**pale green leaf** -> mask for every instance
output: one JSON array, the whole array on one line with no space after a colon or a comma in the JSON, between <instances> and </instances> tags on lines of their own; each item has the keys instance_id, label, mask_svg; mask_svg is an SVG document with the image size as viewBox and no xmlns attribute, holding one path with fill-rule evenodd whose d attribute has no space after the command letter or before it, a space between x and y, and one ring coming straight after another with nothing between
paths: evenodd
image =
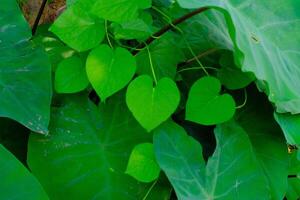
<instances>
[{"instance_id":1,"label":"pale green leaf","mask_svg":"<svg viewBox=\"0 0 300 200\"><path fill-rule=\"evenodd\" d=\"M276 104L277 112L283 112L300 113L300 90L298 89L300 84L300 66L299 68L300 59L299 55L300 51L300 46L298 45L300 41L300 16L297 11L296 7L300 7L300 1L287 0L269 1L229 0L225 1L215 0L177 0L180 5L185 8L194 8L207 7L216 8L224 13L229 25L229 31L232 39L235 45L235 58L238 64L242 66L242 71L253 72L260 83L261 88L269 95L269 99Z\"/></svg>"},{"instance_id":2,"label":"pale green leaf","mask_svg":"<svg viewBox=\"0 0 300 200\"><path fill-rule=\"evenodd\" d=\"M285 137L287 141L288 144L295 145L300 145L300 116L299 114L295 115L287 114L274 113L274 116L276 120L280 126L285 135Z\"/></svg>"},{"instance_id":3,"label":"pale green leaf","mask_svg":"<svg viewBox=\"0 0 300 200\"><path fill-rule=\"evenodd\" d=\"M268 199L269 195L269 189L261 168L254 154L249 138L242 128L232 122L217 127L215 131L217 142L217 148L206 164L202 157L202 149L200 144L191 137L187 135L184 129L172 122L167 122L155 130L154 137L154 144L156 157L159 164L168 177L176 192L178 199L188 199L192 200L203 199L221 199L219 200L236 199L250 200L257 199Z\"/></svg>"}]
</instances>

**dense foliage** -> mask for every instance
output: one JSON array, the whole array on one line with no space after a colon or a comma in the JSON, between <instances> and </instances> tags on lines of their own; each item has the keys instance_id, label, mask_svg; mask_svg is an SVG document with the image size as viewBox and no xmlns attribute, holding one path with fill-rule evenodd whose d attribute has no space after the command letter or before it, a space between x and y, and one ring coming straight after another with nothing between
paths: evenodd
<instances>
[{"instance_id":1,"label":"dense foliage","mask_svg":"<svg viewBox=\"0 0 300 200\"><path fill-rule=\"evenodd\" d=\"M0 199L79 199L125 200L129 199L156 200L178 199L187 200L214 199L225 200L282 199L295 200L300 198L300 154L297 150L300 143L300 33L300 2L293 0L264 1L260 0L146 0L67 0L66 10L51 24L40 25L32 34L16 0L2 0L0 8L0 117L0 168L2 172L0 184Z\"/></svg>"}]
</instances>

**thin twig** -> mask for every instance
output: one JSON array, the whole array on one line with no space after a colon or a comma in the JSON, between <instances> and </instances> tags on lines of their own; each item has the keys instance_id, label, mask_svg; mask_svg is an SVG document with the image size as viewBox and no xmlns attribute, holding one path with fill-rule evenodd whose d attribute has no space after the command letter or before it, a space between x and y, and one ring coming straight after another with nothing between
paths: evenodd
<instances>
[{"instance_id":1,"label":"thin twig","mask_svg":"<svg viewBox=\"0 0 300 200\"><path fill-rule=\"evenodd\" d=\"M210 49L204 52L202 52L198 55L197 56L185 61L178 64L178 67L182 67L184 66L192 63L198 59L200 59L213 53L217 51L219 49L212 48L214 49Z\"/></svg>"},{"instance_id":2,"label":"thin twig","mask_svg":"<svg viewBox=\"0 0 300 200\"><path fill-rule=\"evenodd\" d=\"M47 2L47 0L43 0L43 1L40 8L36 18L34 22L34 24L32 30L32 35L35 35L37 28L39 24L40 19L43 13L45 6Z\"/></svg>"},{"instance_id":3,"label":"thin twig","mask_svg":"<svg viewBox=\"0 0 300 200\"><path fill-rule=\"evenodd\" d=\"M198 14L203 12L209 9L207 7L203 7L193 11L179 18L171 22L173 23L168 24L155 33L151 36L144 42L139 44L137 48L140 49L144 48L145 46L151 44L154 40L158 38L162 35L167 32L175 26L173 25L177 25ZM135 55L139 52L135 50L135 51L132 52L133 55Z\"/></svg>"}]
</instances>

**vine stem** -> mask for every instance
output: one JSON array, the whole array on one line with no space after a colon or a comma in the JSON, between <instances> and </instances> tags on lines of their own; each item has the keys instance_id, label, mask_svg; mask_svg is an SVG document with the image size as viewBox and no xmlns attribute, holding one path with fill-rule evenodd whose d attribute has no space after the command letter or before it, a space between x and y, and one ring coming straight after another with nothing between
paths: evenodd
<instances>
[{"instance_id":1,"label":"vine stem","mask_svg":"<svg viewBox=\"0 0 300 200\"><path fill-rule=\"evenodd\" d=\"M141 49L145 47L145 45L147 45L151 44L154 40L158 38L162 35L167 32L175 26L198 14L199 14L209 9L210 8L204 7L197 9L179 18L172 21L172 23L170 23L163 27L158 31L151 36L144 42L137 46L138 49ZM135 50L135 51L132 52L133 55L135 55L139 52Z\"/></svg>"},{"instance_id":2,"label":"vine stem","mask_svg":"<svg viewBox=\"0 0 300 200\"><path fill-rule=\"evenodd\" d=\"M157 84L157 80L153 64L150 50L148 46L148 45L145 44L145 46L147 50L149 58L150 65L153 77L155 84L156 86Z\"/></svg>"},{"instance_id":3,"label":"vine stem","mask_svg":"<svg viewBox=\"0 0 300 200\"><path fill-rule=\"evenodd\" d=\"M150 187L146 194L143 198L142 200L146 200L152 190L158 181L158 179L154 182L153 183Z\"/></svg>"},{"instance_id":4,"label":"vine stem","mask_svg":"<svg viewBox=\"0 0 300 200\"><path fill-rule=\"evenodd\" d=\"M33 25L32 30L32 36L34 36L36 32L37 28L39 24L40 19L42 15L47 2L47 0L43 0L40 8L36 18Z\"/></svg>"},{"instance_id":5,"label":"vine stem","mask_svg":"<svg viewBox=\"0 0 300 200\"><path fill-rule=\"evenodd\" d=\"M111 42L109 37L108 26L108 22L109 21L105 20L105 29L107 41L110 47L113 49L113 46Z\"/></svg>"},{"instance_id":6,"label":"vine stem","mask_svg":"<svg viewBox=\"0 0 300 200\"><path fill-rule=\"evenodd\" d=\"M220 70L218 68L210 67L191 67L189 68L185 68L177 71L177 73L181 73L185 71L196 70L203 70L203 68L208 69L215 70L216 71Z\"/></svg>"}]
</instances>

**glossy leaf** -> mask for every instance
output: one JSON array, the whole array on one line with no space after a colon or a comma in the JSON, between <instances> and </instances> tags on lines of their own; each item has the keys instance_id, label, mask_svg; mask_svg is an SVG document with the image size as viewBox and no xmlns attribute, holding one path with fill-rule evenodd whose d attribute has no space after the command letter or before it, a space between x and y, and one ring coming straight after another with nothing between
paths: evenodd
<instances>
[{"instance_id":1,"label":"glossy leaf","mask_svg":"<svg viewBox=\"0 0 300 200\"><path fill-rule=\"evenodd\" d=\"M142 9L146 9L151 7L151 0L113 0L115 1L107 0L98 0L93 7L92 12L96 15L107 20L118 22L130 21L131 20L137 18L138 14L138 11Z\"/></svg>"},{"instance_id":2,"label":"glossy leaf","mask_svg":"<svg viewBox=\"0 0 300 200\"><path fill-rule=\"evenodd\" d=\"M78 51L85 51L93 48L97 46L104 39L105 33L104 21L90 14L88 8L83 7L82 4L76 3L65 11L63 13L55 22L49 29L54 33L64 42L71 47Z\"/></svg>"},{"instance_id":3,"label":"glossy leaf","mask_svg":"<svg viewBox=\"0 0 300 200\"><path fill-rule=\"evenodd\" d=\"M117 95L110 99L104 104L100 105L99 109L84 96L73 96L65 98L61 103L62 107L54 108L51 122L49 135L40 137L39 135L33 134L30 136L28 153L28 164L33 173L41 182L51 199L63 199L66 197L73 199L105 199L109 200L120 199L141 199L147 191L148 186L137 182L131 177L124 173L131 150L138 144L150 141L150 137L134 119L126 107L123 95Z\"/></svg>"},{"instance_id":4,"label":"glossy leaf","mask_svg":"<svg viewBox=\"0 0 300 200\"><path fill-rule=\"evenodd\" d=\"M15 120L34 131L46 134L50 116L50 106L52 93L51 86L51 69L49 61L46 55L42 49L33 45L29 40L31 36L29 27L22 15L18 5L16 1L6 0L1 2L0 13L0 102L1 106L0 111L0 116L10 118Z\"/></svg>"},{"instance_id":5,"label":"glossy leaf","mask_svg":"<svg viewBox=\"0 0 300 200\"><path fill-rule=\"evenodd\" d=\"M217 0L206 0L202 1L194 0L177 0L182 7L187 8L211 7L220 9L224 13L226 18L229 23L229 31L232 39L235 45L235 58L242 67L242 71L248 71L252 72L256 75L257 79L261 81L260 87L269 95L269 99L276 104L278 112L283 112L300 113L300 91L298 88L300 84L300 79L299 56L300 48L298 44L300 40L300 20L300 16L294 11L296 7L300 7L300 2L296 1L290 1L282 0L269 2L261 1L249 1L237 0L239 1L230 0L225 2ZM280 12L278 12L278 5L280 8Z\"/></svg>"},{"instance_id":6,"label":"glossy leaf","mask_svg":"<svg viewBox=\"0 0 300 200\"><path fill-rule=\"evenodd\" d=\"M85 66L82 62L80 58L78 57L73 56L73 57L68 58L60 62L56 70L55 75L55 88L58 93L75 93L83 90L88 87L89 82L86 75Z\"/></svg>"},{"instance_id":7,"label":"glossy leaf","mask_svg":"<svg viewBox=\"0 0 300 200\"><path fill-rule=\"evenodd\" d=\"M0 199L5 199L28 200L46 200L48 199L47 195L43 189L40 184L36 179L17 159L8 151L0 144L0 167L1 171L0 194Z\"/></svg>"},{"instance_id":8,"label":"glossy leaf","mask_svg":"<svg viewBox=\"0 0 300 200\"><path fill-rule=\"evenodd\" d=\"M140 144L136 145L131 153L128 163L126 171L126 173L130 175L138 180L142 182L151 182L158 178L159 176L160 169L155 159L153 144L149 143L142 143L144 144Z\"/></svg>"},{"instance_id":9,"label":"glossy leaf","mask_svg":"<svg viewBox=\"0 0 300 200\"><path fill-rule=\"evenodd\" d=\"M180 99L180 94L175 82L168 78L164 78L158 81L157 85L153 88L153 83L152 78L146 75L142 75L132 81L128 87L126 95L126 102L129 109L140 124L149 132L155 128L160 124L168 119L175 111L179 103Z\"/></svg>"},{"instance_id":10,"label":"glossy leaf","mask_svg":"<svg viewBox=\"0 0 300 200\"><path fill-rule=\"evenodd\" d=\"M117 92L126 86L133 77L135 73L136 69L136 63L135 58L131 55L129 51L123 48L119 47L114 50L106 45L101 45L91 51L87 59L86 65L86 69L88 77L93 87L96 91L100 97L103 102L106 98Z\"/></svg>"},{"instance_id":11,"label":"glossy leaf","mask_svg":"<svg viewBox=\"0 0 300 200\"><path fill-rule=\"evenodd\" d=\"M183 128L172 122L167 122L155 130L154 139L155 154L158 162L163 171L166 173L176 192L178 199L233 199L237 197L240 199L268 199L268 186L265 178L257 160L254 154L247 134L238 126L234 122L230 122L218 127L215 131L217 142L217 147L212 157L210 157L206 165L202 157L202 149L200 144L191 137L187 135Z\"/></svg>"},{"instance_id":12,"label":"glossy leaf","mask_svg":"<svg viewBox=\"0 0 300 200\"><path fill-rule=\"evenodd\" d=\"M200 124L207 125L211 125L218 124L222 123L231 119L235 112L235 102L231 95L225 94L220 95L221 88L221 84L219 80L213 77L204 77L195 82L190 90L189 95L187 102L186 109L186 119Z\"/></svg>"}]
</instances>

